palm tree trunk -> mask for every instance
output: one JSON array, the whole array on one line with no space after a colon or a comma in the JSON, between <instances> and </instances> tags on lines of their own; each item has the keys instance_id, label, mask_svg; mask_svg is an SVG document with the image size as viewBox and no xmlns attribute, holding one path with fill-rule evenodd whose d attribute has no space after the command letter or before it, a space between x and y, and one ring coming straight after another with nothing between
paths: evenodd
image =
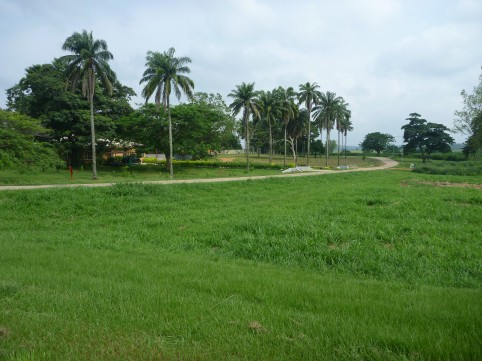
<instances>
[{"instance_id":1,"label":"palm tree trunk","mask_svg":"<svg viewBox=\"0 0 482 361\"><path fill-rule=\"evenodd\" d=\"M345 132L344 137L345 138L344 145L344 157L346 160L346 155L347 139L347 132Z\"/></svg>"},{"instance_id":2,"label":"palm tree trunk","mask_svg":"<svg viewBox=\"0 0 482 361\"><path fill-rule=\"evenodd\" d=\"M245 125L246 141L246 156L247 168L247 172L251 171L250 170L249 155L249 130L248 126L249 114L245 108L245 112L244 116L245 120L244 121Z\"/></svg>"},{"instance_id":3,"label":"palm tree trunk","mask_svg":"<svg viewBox=\"0 0 482 361\"><path fill-rule=\"evenodd\" d=\"M172 160L173 156L173 148L172 129L171 114L170 110L169 95L167 98L168 122L169 132L169 167L170 177L172 180L173 176L173 164Z\"/></svg>"},{"instance_id":4,"label":"palm tree trunk","mask_svg":"<svg viewBox=\"0 0 482 361\"><path fill-rule=\"evenodd\" d=\"M92 179L98 179L97 173L96 158L96 139L95 135L94 112L93 107L94 85L95 87L94 81L93 70L89 67L88 74L88 90L89 94L88 94L90 106L90 116L91 138L92 158L92 162L93 174Z\"/></svg>"},{"instance_id":5,"label":"palm tree trunk","mask_svg":"<svg viewBox=\"0 0 482 361\"><path fill-rule=\"evenodd\" d=\"M311 134L311 104L309 104L307 108L308 108L309 117L308 118L308 131L307 150L307 159L306 164L308 167L309 163L310 152Z\"/></svg>"},{"instance_id":6,"label":"palm tree trunk","mask_svg":"<svg viewBox=\"0 0 482 361\"><path fill-rule=\"evenodd\" d=\"M271 123L268 117L269 133L269 141L270 145L269 154L269 161L271 165L272 163L272 156L273 150L272 152L273 147L272 132L271 125Z\"/></svg>"},{"instance_id":7,"label":"palm tree trunk","mask_svg":"<svg viewBox=\"0 0 482 361\"><path fill-rule=\"evenodd\" d=\"M285 122L284 137L284 165L286 168L286 164L287 148L287 125Z\"/></svg>"},{"instance_id":8,"label":"palm tree trunk","mask_svg":"<svg viewBox=\"0 0 482 361\"><path fill-rule=\"evenodd\" d=\"M330 139L330 130L327 126L326 144L326 166L328 166L329 151L330 145L329 147Z\"/></svg>"},{"instance_id":9,"label":"palm tree trunk","mask_svg":"<svg viewBox=\"0 0 482 361\"><path fill-rule=\"evenodd\" d=\"M337 157L338 167L340 164L340 132L338 129L338 135L337 152Z\"/></svg>"}]
</instances>

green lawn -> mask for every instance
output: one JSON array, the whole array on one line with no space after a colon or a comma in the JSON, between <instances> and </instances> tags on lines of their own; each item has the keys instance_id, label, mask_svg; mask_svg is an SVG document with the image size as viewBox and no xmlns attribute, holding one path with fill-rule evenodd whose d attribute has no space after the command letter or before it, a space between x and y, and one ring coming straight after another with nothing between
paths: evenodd
<instances>
[{"instance_id":1,"label":"green lawn","mask_svg":"<svg viewBox=\"0 0 482 361\"><path fill-rule=\"evenodd\" d=\"M482 217L482 192L473 185L482 185L482 177L429 175L393 170L210 184L147 185L121 184L107 188L8 191L0 192L0 359L11 360L145 359L188 360L475 360L482 358L480 325L482 321L482 246L480 240ZM464 187L439 187L437 182L463 183Z\"/></svg>"}]
</instances>

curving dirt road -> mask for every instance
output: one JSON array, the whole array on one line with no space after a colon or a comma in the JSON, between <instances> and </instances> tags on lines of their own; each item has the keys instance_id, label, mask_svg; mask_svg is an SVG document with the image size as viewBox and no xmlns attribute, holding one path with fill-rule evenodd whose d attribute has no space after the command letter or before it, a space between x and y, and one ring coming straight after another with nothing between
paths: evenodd
<instances>
[{"instance_id":1,"label":"curving dirt road","mask_svg":"<svg viewBox=\"0 0 482 361\"><path fill-rule=\"evenodd\" d=\"M175 180L146 181L140 183L142 184L169 184L192 183L210 183L219 182L240 181L261 179L281 177L292 177L311 176L325 174L365 171L381 170L396 166L399 163L386 157L370 157L379 160L383 162L383 165L375 167L350 169L339 171L341 170L316 170L305 172L293 173L276 175L241 177L217 178L197 179ZM114 185L117 183L92 183L88 184L63 184L41 185L8 186L0 186L0 191L6 190L44 189L47 188L66 188L89 187L109 187Z\"/></svg>"}]
</instances>

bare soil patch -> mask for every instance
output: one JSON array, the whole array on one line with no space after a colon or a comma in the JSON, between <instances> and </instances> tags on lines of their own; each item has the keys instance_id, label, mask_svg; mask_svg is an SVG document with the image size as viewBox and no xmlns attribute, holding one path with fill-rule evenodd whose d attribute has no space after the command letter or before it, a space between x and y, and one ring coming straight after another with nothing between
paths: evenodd
<instances>
[{"instance_id":1,"label":"bare soil patch","mask_svg":"<svg viewBox=\"0 0 482 361\"><path fill-rule=\"evenodd\" d=\"M411 182L418 184L423 184L430 185L438 187L448 187L467 188L482 189L482 184L462 183L456 183L445 181L444 182L440 181L436 182L424 181L420 181L412 180ZM410 186L410 184L406 182L402 182L401 185L403 187Z\"/></svg>"}]
</instances>

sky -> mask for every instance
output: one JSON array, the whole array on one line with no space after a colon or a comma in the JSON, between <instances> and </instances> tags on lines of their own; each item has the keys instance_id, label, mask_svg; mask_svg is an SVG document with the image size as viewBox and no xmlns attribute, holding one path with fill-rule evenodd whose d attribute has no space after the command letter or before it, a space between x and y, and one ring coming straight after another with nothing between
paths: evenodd
<instances>
[{"instance_id":1,"label":"sky","mask_svg":"<svg viewBox=\"0 0 482 361\"><path fill-rule=\"evenodd\" d=\"M49 63L55 58L68 54L60 48L68 36L83 30L92 31L94 38L105 40L114 57L110 64L121 83L134 89L138 96L133 98L132 106L136 107L143 102L139 81L145 69L146 51L165 51L174 46L176 56L187 56L192 59L190 76L195 84L195 91L221 94L229 105L231 99L226 96L239 84L254 82L256 90L271 90L279 86L298 88L301 83L316 82L323 92L332 91L349 103L354 129L348 136L348 145L358 145L368 133L379 132L394 135L397 144L402 144L402 127L410 113L416 112L429 121L453 127L454 111L463 109L461 90L472 91L482 71L482 0L188 0L87 0L79 1L57 0L0 0L0 108L6 108L6 90L19 82L30 65ZM466 135L452 134L457 142L465 141Z\"/></svg>"}]
</instances>

